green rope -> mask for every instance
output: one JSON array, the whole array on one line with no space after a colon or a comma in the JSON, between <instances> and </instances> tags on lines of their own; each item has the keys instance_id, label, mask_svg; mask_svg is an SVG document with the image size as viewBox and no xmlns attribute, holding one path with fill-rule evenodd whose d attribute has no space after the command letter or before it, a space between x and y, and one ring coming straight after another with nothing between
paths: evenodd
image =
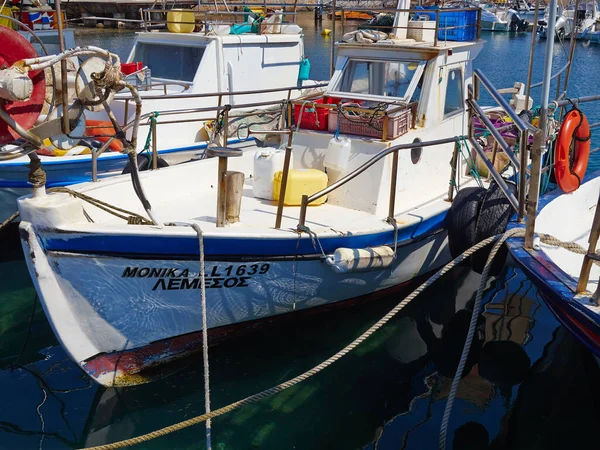
<instances>
[{"instance_id":1,"label":"green rope","mask_svg":"<svg viewBox=\"0 0 600 450\"><path fill-rule=\"evenodd\" d=\"M459 140L459 150L463 158L467 163L469 170L469 172L477 182L480 187L483 187L483 183L482 183L480 175L477 170L474 159L473 159L470 151L466 142L466 139L463 135ZM463 146L466 151L466 156L463 150Z\"/></svg>"},{"instance_id":2,"label":"green rope","mask_svg":"<svg viewBox=\"0 0 600 450\"><path fill-rule=\"evenodd\" d=\"M152 138L152 126L149 126L148 132L143 150L141 151L146 152L146 156L149 161L149 168L152 163L152 152L150 152L150 146ZM157 119L160 114L158 111L154 111L148 119L147 125L151 125L152 121L156 126Z\"/></svg>"}]
</instances>

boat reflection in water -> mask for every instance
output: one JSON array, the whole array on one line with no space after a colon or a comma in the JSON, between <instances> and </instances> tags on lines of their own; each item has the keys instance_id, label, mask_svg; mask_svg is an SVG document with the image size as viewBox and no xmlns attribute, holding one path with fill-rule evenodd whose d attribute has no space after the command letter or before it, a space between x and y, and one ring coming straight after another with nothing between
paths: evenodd
<instances>
[{"instance_id":1,"label":"boat reflection in water","mask_svg":"<svg viewBox=\"0 0 600 450\"><path fill-rule=\"evenodd\" d=\"M459 266L352 353L326 371L287 391L213 420L213 448L401 448L436 448L445 401L465 341L479 276ZM563 332L523 274L510 266L496 280L492 279L484 297L485 306L458 393L448 435L454 449L491 448L552 448L552 430L598 420L594 404L600 397L593 381L598 371L590 362L590 355L568 334ZM0 441L5 448L37 448L43 439L45 448L68 448L103 444L145 433L203 413L202 360L189 358L167 367L172 373L150 384L126 388L103 388L90 381L57 345L39 351L44 359L27 364L26 368L1 372L5 406L0 413ZM220 407L292 377L323 361L385 313L400 297L328 312L299 321L280 322L261 332L211 348L211 383L213 408ZM203 429L195 427L168 437L171 448L202 444ZM39 333L52 336L42 316L34 323L32 340ZM148 448L161 448L165 441L157 440ZM40 432L40 416L44 421L44 429Z\"/></svg>"}]
</instances>

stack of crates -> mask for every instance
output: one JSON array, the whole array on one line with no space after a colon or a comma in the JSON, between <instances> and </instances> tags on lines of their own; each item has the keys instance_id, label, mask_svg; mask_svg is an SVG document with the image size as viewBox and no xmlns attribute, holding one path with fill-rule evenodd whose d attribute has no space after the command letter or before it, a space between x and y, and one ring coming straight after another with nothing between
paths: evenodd
<instances>
[{"instance_id":1,"label":"stack of crates","mask_svg":"<svg viewBox=\"0 0 600 450\"><path fill-rule=\"evenodd\" d=\"M444 9L439 9L439 17L438 40L445 41L470 41L475 39L477 35L477 10L461 11L444 11ZM432 11L433 7L423 7L423 12L419 11L415 16L415 20L420 20L427 19L431 21L436 21L436 13Z\"/></svg>"},{"instance_id":2,"label":"stack of crates","mask_svg":"<svg viewBox=\"0 0 600 450\"><path fill-rule=\"evenodd\" d=\"M438 40L457 41L470 41L475 39L477 34L477 11L441 12L440 15L438 34ZM461 27L459 28L453 28L447 29L447 27Z\"/></svg>"}]
</instances>

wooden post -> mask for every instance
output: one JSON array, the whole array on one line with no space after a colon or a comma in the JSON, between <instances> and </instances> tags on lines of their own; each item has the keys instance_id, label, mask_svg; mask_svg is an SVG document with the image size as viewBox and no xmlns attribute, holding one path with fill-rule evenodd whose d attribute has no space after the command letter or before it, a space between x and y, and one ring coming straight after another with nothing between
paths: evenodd
<instances>
[{"instance_id":1,"label":"wooden post","mask_svg":"<svg viewBox=\"0 0 600 450\"><path fill-rule=\"evenodd\" d=\"M588 253L584 258L579 278L577 289L577 293L581 293L586 291L593 260L589 255L595 253L596 249L596 246L600 236L600 211L599 204L597 204L588 242L589 242ZM600 197L599 202L600 204Z\"/></svg>"},{"instance_id":2,"label":"wooden post","mask_svg":"<svg viewBox=\"0 0 600 450\"><path fill-rule=\"evenodd\" d=\"M242 198L244 182L245 178L244 173L235 171L226 171L226 219L227 223L235 223L240 221L241 202Z\"/></svg>"}]
</instances>

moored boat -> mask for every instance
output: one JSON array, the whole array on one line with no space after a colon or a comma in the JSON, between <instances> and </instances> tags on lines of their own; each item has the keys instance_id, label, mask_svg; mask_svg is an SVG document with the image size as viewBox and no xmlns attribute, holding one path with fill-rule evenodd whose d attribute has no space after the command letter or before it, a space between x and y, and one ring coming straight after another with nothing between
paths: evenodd
<instances>
[{"instance_id":1,"label":"moored boat","mask_svg":"<svg viewBox=\"0 0 600 450\"><path fill-rule=\"evenodd\" d=\"M316 83L306 80L307 74L300 75L308 61L304 58L303 34L297 25L285 23L256 30L241 23L234 26L239 34L227 34L230 28L210 20L201 32L138 32L127 63L121 65L125 80L136 86L141 102L142 121L139 125L145 138L139 138L136 147L138 153L155 149L158 153L162 167L204 157L214 126L220 117L213 108L226 103L234 108L231 116L238 114L239 104L263 102L261 121L275 127L279 114L278 101L297 97ZM78 133L87 135L88 139L49 139L37 150L48 170L48 187L55 187L120 174L128 163L127 156L119 152L121 146L103 145L107 139L97 136L114 134L110 119L100 104L86 107L85 116L79 123ZM22 175L28 171L29 158L23 156L0 162L0 223L16 211L16 198L29 191ZM80 66L75 58L68 76L69 99L81 97L93 73L103 68L102 60L89 58ZM136 112L136 99L126 90L112 94L108 100L114 118L125 127L126 134L130 139ZM48 91L38 124L54 118L59 104L61 82L54 83L51 73L46 71ZM48 50L58 51L56 31L40 31L40 36L23 33L40 55L44 49L36 42L55 42ZM11 63L20 58L37 56L32 48L10 59ZM137 164L143 169L150 166L150 157L140 156ZM13 38L3 33L3 48L11 48ZM74 46L72 30L64 30L67 44ZM237 127L244 129L247 125L242 118L237 118ZM232 133L231 144L241 141L236 133ZM174 116L170 111L188 109L187 115L179 112ZM54 75L61 72L56 65ZM153 128L163 129L155 134Z\"/></svg>"},{"instance_id":2,"label":"moored boat","mask_svg":"<svg viewBox=\"0 0 600 450\"><path fill-rule=\"evenodd\" d=\"M409 40L400 30L391 38L338 44L336 69L324 95L311 96L286 103L287 126L271 134L283 136L284 151L262 148L251 142L240 149L212 147L213 158L139 174L139 179L122 176L74 186L68 191L46 193L38 184L33 195L20 200L21 237L30 274L53 329L72 359L90 376L105 386L146 382L149 369L197 350L202 331L201 303L205 303L208 335L214 340L267 319L361 297L385 294L445 264L450 258L446 244L445 219L453 196L481 183L473 174L470 151L463 148L468 126L464 101L468 85L472 84L472 62L483 45L476 33L437 30L431 35ZM409 9L397 11L395 28L407 29ZM456 18L464 11L466 22L478 16L475 10L456 11ZM221 139L227 141L227 127L223 127ZM442 41L439 34L458 39ZM465 26L477 30L477 21Z\"/></svg>"}]
</instances>

